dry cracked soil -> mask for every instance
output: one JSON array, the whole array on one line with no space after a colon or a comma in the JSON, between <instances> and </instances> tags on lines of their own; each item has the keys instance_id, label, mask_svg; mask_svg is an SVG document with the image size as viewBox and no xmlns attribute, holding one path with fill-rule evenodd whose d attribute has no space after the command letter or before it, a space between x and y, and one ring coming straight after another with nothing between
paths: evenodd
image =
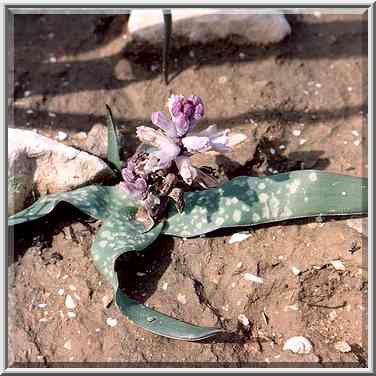
<instances>
[{"instance_id":1,"label":"dry cracked soil","mask_svg":"<svg viewBox=\"0 0 376 376\"><path fill-rule=\"evenodd\" d=\"M195 324L224 327L226 334L200 342L183 342L157 336L131 324L111 302L112 290L96 270L90 255L90 245L101 223L86 216L68 205L61 205L50 215L38 221L10 229L9 248L9 366L76 367L297 367L367 367L367 219L300 220L249 229L251 236L242 242L229 244L232 231L222 231L192 239L161 237L145 252L118 259L122 285L130 295L167 314ZM11 90L13 101L11 125L55 137L60 130L69 135L63 142L100 155L100 142L88 139L87 134L95 124L104 123L105 104L110 105L126 141L124 159L136 146L134 128L149 123L150 112L162 109L170 93L195 94L204 98L207 110L202 126L214 123L248 134L248 139L226 157L207 155L197 159L195 163L214 166L228 179L241 174L258 175L309 168L367 177L367 19L366 15L316 14L288 15L293 33L281 43L266 47L239 45L233 37L208 44L182 45L174 39L170 59L170 83L165 87L160 76L161 54L159 48L132 43L126 35L127 16L73 15L16 15L14 26L14 64L11 71L14 80ZM282 350L287 338L300 335L307 337L313 343L313 351L305 356ZM344 340L352 347L350 352L339 352L334 344ZM257 274L265 283L255 283L243 278L246 272ZM246 331L237 320L242 313L251 321ZM68 293L76 306L69 310L65 304ZM345 268L339 270L333 266L332 260L341 260Z\"/></svg>"}]
</instances>

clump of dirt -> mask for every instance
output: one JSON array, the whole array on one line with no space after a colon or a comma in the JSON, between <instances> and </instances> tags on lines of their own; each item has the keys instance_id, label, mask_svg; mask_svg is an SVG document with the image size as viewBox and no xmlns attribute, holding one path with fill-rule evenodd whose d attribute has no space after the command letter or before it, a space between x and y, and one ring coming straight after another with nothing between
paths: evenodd
<instances>
[{"instance_id":1,"label":"clump of dirt","mask_svg":"<svg viewBox=\"0 0 376 376\"><path fill-rule=\"evenodd\" d=\"M151 334L129 322L112 303L112 290L95 269L90 253L90 246L101 223L83 215L68 205L61 205L46 218L10 229L9 304L9 366L80 367L297 367L367 367L367 232L345 220L304 220L249 229L251 237L239 243L228 243L233 230L217 232L201 238L185 239L162 237L145 251L122 257L117 262L122 287L129 295L171 316L200 325L219 326L227 330L223 335L196 343L176 341ZM16 15L12 124L54 137L60 129L68 134L66 144L76 145L94 125L105 121L105 103L110 106L126 140L126 150L130 156L137 146L133 127L150 123L150 114L160 109L171 93L201 95L206 105L206 118L201 127L214 124L247 134L248 140L226 156L199 155L194 163L215 168L225 180L241 174L257 175L311 168L367 177L367 69L367 16L330 14L318 16L306 14L292 20L292 35L280 44L264 48L237 45L230 40L172 50L170 84L166 87L162 82L159 52L130 46L124 38L126 19L121 16L77 15ZM287 338L299 335L307 337L313 343L313 353L302 355L282 351ZM334 347L338 341L346 341L351 347L351 352L341 353ZM262 279L263 283L252 282L244 276L248 272ZM247 329L237 319L244 314L251 323ZM346 270L336 270L331 262L340 259Z\"/></svg>"}]
</instances>

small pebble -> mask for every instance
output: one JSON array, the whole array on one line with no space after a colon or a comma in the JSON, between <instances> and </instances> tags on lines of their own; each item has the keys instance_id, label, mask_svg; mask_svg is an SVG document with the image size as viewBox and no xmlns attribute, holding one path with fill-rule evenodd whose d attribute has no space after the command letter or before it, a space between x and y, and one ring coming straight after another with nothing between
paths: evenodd
<instances>
[{"instance_id":1,"label":"small pebble","mask_svg":"<svg viewBox=\"0 0 376 376\"><path fill-rule=\"evenodd\" d=\"M30 96L31 92L31 91L28 90L24 92L24 96L26 97Z\"/></svg>"},{"instance_id":2,"label":"small pebble","mask_svg":"<svg viewBox=\"0 0 376 376\"><path fill-rule=\"evenodd\" d=\"M63 347L68 350L71 350L71 340L68 340L68 341L64 343Z\"/></svg>"},{"instance_id":3,"label":"small pebble","mask_svg":"<svg viewBox=\"0 0 376 376\"><path fill-rule=\"evenodd\" d=\"M354 143L355 146L359 146L361 141L359 140L355 140Z\"/></svg>"},{"instance_id":4,"label":"small pebble","mask_svg":"<svg viewBox=\"0 0 376 376\"><path fill-rule=\"evenodd\" d=\"M51 117L56 117L56 114L51 112L50 112L47 114Z\"/></svg>"},{"instance_id":5,"label":"small pebble","mask_svg":"<svg viewBox=\"0 0 376 376\"><path fill-rule=\"evenodd\" d=\"M151 65L151 66L150 68L153 73L155 71L158 70L158 65Z\"/></svg>"},{"instance_id":6,"label":"small pebble","mask_svg":"<svg viewBox=\"0 0 376 376\"><path fill-rule=\"evenodd\" d=\"M189 51L189 56L192 58L196 57L195 56L195 54L193 50Z\"/></svg>"},{"instance_id":7,"label":"small pebble","mask_svg":"<svg viewBox=\"0 0 376 376\"><path fill-rule=\"evenodd\" d=\"M232 288L235 288L236 284L233 282L231 285Z\"/></svg>"},{"instance_id":8,"label":"small pebble","mask_svg":"<svg viewBox=\"0 0 376 376\"><path fill-rule=\"evenodd\" d=\"M300 143L299 141L300 145L302 145L306 143L306 139L300 139Z\"/></svg>"},{"instance_id":9,"label":"small pebble","mask_svg":"<svg viewBox=\"0 0 376 376\"><path fill-rule=\"evenodd\" d=\"M49 320L46 318L43 318L39 319L39 322L46 322Z\"/></svg>"},{"instance_id":10,"label":"small pebble","mask_svg":"<svg viewBox=\"0 0 376 376\"><path fill-rule=\"evenodd\" d=\"M67 314L69 318L75 318L76 316L77 315L73 312L69 311L68 312Z\"/></svg>"},{"instance_id":11,"label":"small pebble","mask_svg":"<svg viewBox=\"0 0 376 376\"><path fill-rule=\"evenodd\" d=\"M52 63L56 63L57 61L56 57L55 56L51 56L49 59L50 62Z\"/></svg>"},{"instance_id":12,"label":"small pebble","mask_svg":"<svg viewBox=\"0 0 376 376\"><path fill-rule=\"evenodd\" d=\"M29 109L25 112L28 114L32 114L35 112L31 109Z\"/></svg>"},{"instance_id":13,"label":"small pebble","mask_svg":"<svg viewBox=\"0 0 376 376\"><path fill-rule=\"evenodd\" d=\"M230 244L231 244L243 241L250 237L252 235L248 232L240 232L232 235L228 242Z\"/></svg>"},{"instance_id":14,"label":"small pebble","mask_svg":"<svg viewBox=\"0 0 376 376\"><path fill-rule=\"evenodd\" d=\"M147 273L137 272L136 275L140 277L147 275L145 274Z\"/></svg>"},{"instance_id":15,"label":"small pebble","mask_svg":"<svg viewBox=\"0 0 376 376\"><path fill-rule=\"evenodd\" d=\"M292 269L293 274L296 276L298 276L301 272L299 269L293 266Z\"/></svg>"},{"instance_id":16,"label":"small pebble","mask_svg":"<svg viewBox=\"0 0 376 376\"><path fill-rule=\"evenodd\" d=\"M52 32L51 31L48 35L49 40L50 39L53 39L55 36L56 35Z\"/></svg>"},{"instance_id":17,"label":"small pebble","mask_svg":"<svg viewBox=\"0 0 376 376\"><path fill-rule=\"evenodd\" d=\"M106 322L108 326L109 325L111 327L113 327L117 325L117 319L115 318L107 318Z\"/></svg>"},{"instance_id":18,"label":"small pebble","mask_svg":"<svg viewBox=\"0 0 376 376\"><path fill-rule=\"evenodd\" d=\"M61 278L64 280L68 278L68 275L65 275Z\"/></svg>"},{"instance_id":19,"label":"small pebble","mask_svg":"<svg viewBox=\"0 0 376 376\"><path fill-rule=\"evenodd\" d=\"M64 295L64 289L60 288L62 289L59 289L57 293L59 293L57 294L61 296Z\"/></svg>"},{"instance_id":20,"label":"small pebble","mask_svg":"<svg viewBox=\"0 0 376 376\"><path fill-rule=\"evenodd\" d=\"M244 275L244 279L245 278L248 280L253 282L262 284L264 282L263 279L250 273L245 273Z\"/></svg>"},{"instance_id":21,"label":"small pebble","mask_svg":"<svg viewBox=\"0 0 376 376\"><path fill-rule=\"evenodd\" d=\"M331 321L334 321L337 317L337 313L335 311L331 311L329 314L329 317Z\"/></svg>"},{"instance_id":22,"label":"small pebble","mask_svg":"<svg viewBox=\"0 0 376 376\"><path fill-rule=\"evenodd\" d=\"M352 92L353 88L350 86L346 89L350 92Z\"/></svg>"},{"instance_id":23,"label":"small pebble","mask_svg":"<svg viewBox=\"0 0 376 376\"><path fill-rule=\"evenodd\" d=\"M359 136L359 133L355 130L354 131L353 129L352 134L357 137Z\"/></svg>"},{"instance_id":24,"label":"small pebble","mask_svg":"<svg viewBox=\"0 0 376 376\"><path fill-rule=\"evenodd\" d=\"M298 311L299 309L299 307L297 303L296 304L290 305L286 307L286 312L287 310Z\"/></svg>"},{"instance_id":25,"label":"small pebble","mask_svg":"<svg viewBox=\"0 0 376 376\"><path fill-rule=\"evenodd\" d=\"M156 318L154 317L147 317L147 321L150 322L152 322L156 320Z\"/></svg>"},{"instance_id":26,"label":"small pebble","mask_svg":"<svg viewBox=\"0 0 376 376\"><path fill-rule=\"evenodd\" d=\"M59 130L57 137L56 136L57 140L62 141L64 141L68 137L67 133L60 131Z\"/></svg>"},{"instance_id":27,"label":"small pebble","mask_svg":"<svg viewBox=\"0 0 376 376\"><path fill-rule=\"evenodd\" d=\"M69 294L66 296L65 303L66 307L69 309L73 309L77 306L76 305L73 300L71 296Z\"/></svg>"},{"instance_id":28,"label":"small pebble","mask_svg":"<svg viewBox=\"0 0 376 376\"><path fill-rule=\"evenodd\" d=\"M331 263L337 271L338 270L345 271L346 269L345 265L341 262L343 261L337 260L332 261Z\"/></svg>"},{"instance_id":29,"label":"small pebble","mask_svg":"<svg viewBox=\"0 0 376 376\"><path fill-rule=\"evenodd\" d=\"M297 137L301 135L301 130L294 130L293 133L293 135Z\"/></svg>"},{"instance_id":30,"label":"small pebble","mask_svg":"<svg viewBox=\"0 0 376 376\"><path fill-rule=\"evenodd\" d=\"M182 304L186 304L186 299L185 295L179 293L177 296L177 300Z\"/></svg>"},{"instance_id":31,"label":"small pebble","mask_svg":"<svg viewBox=\"0 0 376 376\"><path fill-rule=\"evenodd\" d=\"M38 304L38 307L41 308L46 308L47 306L47 304L45 303L42 303Z\"/></svg>"},{"instance_id":32,"label":"small pebble","mask_svg":"<svg viewBox=\"0 0 376 376\"><path fill-rule=\"evenodd\" d=\"M323 86L319 83L317 83L314 85L318 88L321 88Z\"/></svg>"},{"instance_id":33,"label":"small pebble","mask_svg":"<svg viewBox=\"0 0 376 376\"><path fill-rule=\"evenodd\" d=\"M165 282L162 287L162 289L166 291L168 287L168 283L166 282Z\"/></svg>"},{"instance_id":34,"label":"small pebble","mask_svg":"<svg viewBox=\"0 0 376 376\"><path fill-rule=\"evenodd\" d=\"M248 329L250 328L250 324L249 320L244 314L240 314L238 317L238 321L241 323L244 328Z\"/></svg>"},{"instance_id":35,"label":"small pebble","mask_svg":"<svg viewBox=\"0 0 376 376\"><path fill-rule=\"evenodd\" d=\"M69 285L69 289L72 291L76 291L76 287L73 285Z\"/></svg>"},{"instance_id":36,"label":"small pebble","mask_svg":"<svg viewBox=\"0 0 376 376\"><path fill-rule=\"evenodd\" d=\"M343 191L341 194L343 195L341 196L346 196L346 192Z\"/></svg>"},{"instance_id":37,"label":"small pebble","mask_svg":"<svg viewBox=\"0 0 376 376\"><path fill-rule=\"evenodd\" d=\"M220 84L223 84L227 82L228 80L229 79L225 76L220 76L218 80Z\"/></svg>"},{"instance_id":38,"label":"small pebble","mask_svg":"<svg viewBox=\"0 0 376 376\"><path fill-rule=\"evenodd\" d=\"M273 156L274 155L276 154L276 150L274 148L270 148L270 152Z\"/></svg>"},{"instance_id":39,"label":"small pebble","mask_svg":"<svg viewBox=\"0 0 376 376\"><path fill-rule=\"evenodd\" d=\"M241 59L245 59L246 56L245 53L241 52L239 54L239 58Z\"/></svg>"},{"instance_id":40,"label":"small pebble","mask_svg":"<svg viewBox=\"0 0 376 376\"><path fill-rule=\"evenodd\" d=\"M334 345L335 349L343 353L346 353L351 351L351 347L347 342L343 341L339 341Z\"/></svg>"}]
</instances>

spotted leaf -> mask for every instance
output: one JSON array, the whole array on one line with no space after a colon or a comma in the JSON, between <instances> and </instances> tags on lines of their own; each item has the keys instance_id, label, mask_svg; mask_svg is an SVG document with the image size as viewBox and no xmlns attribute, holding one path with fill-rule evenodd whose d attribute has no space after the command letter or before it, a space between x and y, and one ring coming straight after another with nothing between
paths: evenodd
<instances>
[{"instance_id":1,"label":"spotted leaf","mask_svg":"<svg viewBox=\"0 0 376 376\"><path fill-rule=\"evenodd\" d=\"M305 170L279 174L266 177L238 177L226 183L222 187L198 192L190 192L185 194L185 207L184 212L180 214L172 206L163 231L164 234L186 237L193 237L226 227L248 226L305 217L359 214L367 214L368 206L368 186L367 179L335 174L321 171Z\"/></svg>"}]
</instances>

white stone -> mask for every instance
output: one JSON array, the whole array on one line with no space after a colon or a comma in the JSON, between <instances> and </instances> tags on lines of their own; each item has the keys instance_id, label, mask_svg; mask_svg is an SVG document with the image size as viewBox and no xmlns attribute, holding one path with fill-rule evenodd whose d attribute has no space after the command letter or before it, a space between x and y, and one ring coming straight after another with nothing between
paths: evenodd
<instances>
[{"instance_id":1,"label":"white stone","mask_svg":"<svg viewBox=\"0 0 376 376\"><path fill-rule=\"evenodd\" d=\"M37 196L42 196L48 193L70 191L80 186L101 181L112 175L106 163L100 159L87 153L65 145L57 141L39 134L33 131L9 128L8 133L8 216L24 209L26 199L30 196L33 188Z\"/></svg>"},{"instance_id":2,"label":"white stone","mask_svg":"<svg viewBox=\"0 0 376 376\"><path fill-rule=\"evenodd\" d=\"M343 341L338 341L334 346L336 350L341 352L344 353L349 352L351 351L351 347L347 342Z\"/></svg>"},{"instance_id":3,"label":"white stone","mask_svg":"<svg viewBox=\"0 0 376 376\"><path fill-rule=\"evenodd\" d=\"M73 319L74 317L75 319L76 315L74 312L70 311L69 310L67 314L68 316L68 317Z\"/></svg>"},{"instance_id":4,"label":"white stone","mask_svg":"<svg viewBox=\"0 0 376 376\"><path fill-rule=\"evenodd\" d=\"M250 233L246 232L239 232L234 234L233 234L229 240L229 242L227 243L231 244L243 241L250 237L251 235Z\"/></svg>"},{"instance_id":5,"label":"white stone","mask_svg":"<svg viewBox=\"0 0 376 376\"><path fill-rule=\"evenodd\" d=\"M301 272L299 269L294 266L293 265L292 270L293 274L296 276L298 276Z\"/></svg>"},{"instance_id":6,"label":"white stone","mask_svg":"<svg viewBox=\"0 0 376 376\"><path fill-rule=\"evenodd\" d=\"M241 323L244 328L249 329L250 325L249 319L243 314L240 314L238 317L238 321Z\"/></svg>"},{"instance_id":7,"label":"white stone","mask_svg":"<svg viewBox=\"0 0 376 376\"><path fill-rule=\"evenodd\" d=\"M68 341L64 343L63 347L68 350L71 350L72 346L71 345L71 340L68 340Z\"/></svg>"},{"instance_id":8,"label":"white stone","mask_svg":"<svg viewBox=\"0 0 376 376\"><path fill-rule=\"evenodd\" d=\"M69 309L74 309L76 306L75 302L74 302L72 297L68 294L66 297L65 302L66 307Z\"/></svg>"},{"instance_id":9,"label":"white stone","mask_svg":"<svg viewBox=\"0 0 376 376\"><path fill-rule=\"evenodd\" d=\"M111 327L113 327L117 325L117 319L115 318L107 318L106 322L108 326L109 325Z\"/></svg>"},{"instance_id":10,"label":"white stone","mask_svg":"<svg viewBox=\"0 0 376 376\"><path fill-rule=\"evenodd\" d=\"M248 43L252 43L264 45L278 42L282 40L291 33L291 28L285 17L281 14L267 14L255 11L208 9L191 9L172 9L173 33L174 36L184 36L187 43L202 42L208 42L217 39L225 38L231 35L237 35L242 37L241 42ZM162 42L164 29L163 14L160 9L134 9L131 14L128 26L128 32L134 40L149 42L153 44Z\"/></svg>"},{"instance_id":11,"label":"white stone","mask_svg":"<svg viewBox=\"0 0 376 376\"><path fill-rule=\"evenodd\" d=\"M248 280L253 282L262 284L264 282L263 279L250 273L245 273L244 276L244 278Z\"/></svg>"},{"instance_id":12,"label":"white stone","mask_svg":"<svg viewBox=\"0 0 376 376\"><path fill-rule=\"evenodd\" d=\"M301 354L309 354L313 349L313 347L310 341L306 338L302 336L298 336L296 337L292 337L288 339L284 345L283 350L286 351L290 351L294 353Z\"/></svg>"},{"instance_id":13,"label":"white stone","mask_svg":"<svg viewBox=\"0 0 376 376\"><path fill-rule=\"evenodd\" d=\"M182 304L186 304L187 300L186 302L186 298L185 295L184 295L180 293L177 295L177 300Z\"/></svg>"},{"instance_id":14,"label":"white stone","mask_svg":"<svg viewBox=\"0 0 376 376\"><path fill-rule=\"evenodd\" d=\"M301 135L301 130L297 130L299 129L293 131L293 135L297 137Z\"/></svg>"},{"instance_id":15,"label":"white stone","mask_svg":"<svg viewBox=\"0 0 376 376\"><path fill-rule=\"evenodd\" d=\"M335 261L331 261L331 263L337 271L338 270L345 271L346 269L345 265L341 262L343 261L337 260L333 260Z\"/></svg>"}]
</instances>

